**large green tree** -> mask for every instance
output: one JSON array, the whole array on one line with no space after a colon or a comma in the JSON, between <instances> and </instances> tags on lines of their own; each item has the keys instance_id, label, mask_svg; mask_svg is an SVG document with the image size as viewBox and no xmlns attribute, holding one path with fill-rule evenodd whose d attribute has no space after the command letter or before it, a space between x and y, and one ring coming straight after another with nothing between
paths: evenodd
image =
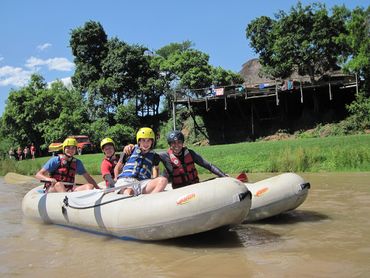
<instances>
[{"instance_id":1,"label":"large green tree","mask_svg":"<svg viewBox=\"0 0 370 278\"><path fill-rule=\"evenodd\" d=\"M349 18L346 23L346 33L343 33L338 40L345 45L347 51L343 52L344 68L350 72L355 73L365 81L365 91L369 96L370 92L370 5L366 9L357 7L350 13Z\"/></svg>"},{"instance_id":2,"label":"large green tree","mask_svg":"<svg viewBox=\"0 0 370 278\"><path fill-rule=\"evenodd\" d=\"M301 75L308 75L313 83L316 81L316 77L322 75L326 72L337 68L339 55L343 52L343 45L337 41L341 34L346 32L345 25L346 16L349 15L342 9L333 9L331 14L329 14L324 4L316 3L304 7L299 1L296 6L292 7L289 14L279 10L274 19L264 16L258 18L249 23L246 29L246 35L250 40L251 45L259 55L259 58L265 72L271 76L277 78L286 78L296 70Z\"/></svg>"},{"instance_id":3,"label":"large green tree","mask_svg":"<svg viewBox=\"0 0 370 278\"><path fill-rule=\"evenodd\" d=\"M82 130L84 126L89 124L87 118L86 109L83 104L81 95L74 90L67 89L60 81L52 83L49 89L43 79L40 75L32 75L28 85L18 90L12 90L9 95L5 109L2 118L2 133L16 144L24 146L33 143L44 148L53 141L64 139L66 136L78 133Z\"/></svg>"}]
</instances>

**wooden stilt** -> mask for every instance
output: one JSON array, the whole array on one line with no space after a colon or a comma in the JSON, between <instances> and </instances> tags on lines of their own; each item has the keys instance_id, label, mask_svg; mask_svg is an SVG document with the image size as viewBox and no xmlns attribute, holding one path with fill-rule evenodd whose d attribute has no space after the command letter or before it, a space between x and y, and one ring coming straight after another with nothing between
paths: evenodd
<instances>
[{"instance_id":1,"label":"wooden stilt","mask_svg":"<svg viewBox=\"0 0 370 278\"><path fill-rule=\"evenodd\" d=\"M300 89L301 99L301 103L303 103L303 91L302 86L302 82L300 79Z\"/></svg>"},{"instance_id":2,"label":"wooden stilt","mask_svg":"<svg viewBox=\"0 0 370 278\"><path fill-rule=\"evenodd\" d=\"M276 101L276 105L279 106L279 101L278 92L277 83L275 79L275 89Z\"/></svg>"}]
</instances>

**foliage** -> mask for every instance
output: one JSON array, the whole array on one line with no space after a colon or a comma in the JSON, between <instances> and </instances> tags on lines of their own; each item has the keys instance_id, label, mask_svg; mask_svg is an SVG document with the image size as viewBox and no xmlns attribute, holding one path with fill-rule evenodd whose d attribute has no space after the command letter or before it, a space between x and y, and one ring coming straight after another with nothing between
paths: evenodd
<instances>
[{"instance_id":1,"label":"foliage","mask_svg":"<svg viewBox=\"0 0 370 278\"><path fill-rule=\"evenodd\" d=\"M199 116L195 116L195 121L197 126L194 126L194 119L190 115L189 111L184 108L176 111L176 129L182 131L185 136L185 143L188 145L199 144L203 142L207 141L207 133L204 127L203 119ZM167 122L163 123L160 127L160 137L157 143L157 148L161 148L165 149L168 148L167 137L168 133L173 130L173 116Z\"/></svg>"},{"instance_id":2,"label":"foliage","mask_svg":"<svg viewBox=\"0 0 370 278\"><path fill-rule=\"evenodd\" d=\"M67 89L61 82L56 82L52 83L50 88L47 89L42 77L38 75L33 75L29 84L17 91L13 90L10 92L6 108L2 117L2 132L13 142L23 146L28 145L33 142L38 147L45 148L51 142L57 140L62 140L67 136L75 133L81 130L82 126L87 123L87 118L81 97L76 91Z\"/></svg>"},{"instance_id":3,"label":"foliage","mask_svg":"<svg viewBox=\"0 0 370 278\"><path fill-rule=\"evenodd\" d=\"M140 123L138 118L135 113L135 106L133 103L129 103L125 105L119 105L117 109L117 111L114 117L115 122L123 124L131 127L135 130L139 128L140 127Z\"/></svg>"},{"instance_id":4,"label":"foliage","mask_svg":"<svg viewBox=\"0 0 370 278\"><path fill-rule=\"evenodd\" d=\"M123 147L123 146L133 142L136 142L136 130L133 128L129 126L121 124L116 124L116 125L109 128L106 133L106 136L112 138L115 142L118 148L119 147Z\"/></svg>"},{"instance_id":5,"label":"foliage","mask_svg":"<svg viewBox=\"0 0 370 278\"><path fill-rule=\"evenodd\" d=\"M100 23L92 21L88 21L81 27L76 28L71 31L70 46L72 50L72 53L75 57L74 62L76 66L75 74L72 78L73 87L82 92L87 92L90 86L91 80L99 80L102 70L101 62L104 57L106 57L107 49L106 42L107 44L107 36L103 28Z\"/></svg>"},{"instance_id":6,"label":"foliage","mask_svg":"<svg viewBox=\"0 0 370 278\"><path fill-rule=\"evenodd\" d=\"M368 6L366 10L358 7L353 10L350 15L349 19L346 23L346 33L341 34L338 39L339 42L343 43L346 47L348 51L343 53L343 60L345 61L344 68L345 69L350 72L356 72L359 76L365 80L365 91L368 96L370 93L370 82L369 78L370 74L370 6Z\"/></svg>"},{"instance_id":7,"label":"foliage","mask_svg":"<svg viewBox=\"0 0 370 278\"><path fill-rule=\"evenodd\" d=\"M81 134L88 135L90 139L90 141L94 143L96 146L100 146L100 142L103 138L108 137L107 135L107 131L109 128L109 124L106 118L100 118L93 122L89 125L85 126L81 131Z\"/></svg>"},{"instance_id":8,"label":"foliage","mask_svg":"<svg viewBox=\"0 0 370 278\"><path fill-rule=\"evenodd\" d=\"M315 82L315 76L322 75L327 71L337 68L338 57L342 52L342 45L336 40L340 35L345 32L345 23L346 13L340 9L334 9L331 17L328 13L324 4L316 3L303 7L300 1L296 6L292 7L289 14L281 11L275 15L275 20L265 16L260 17L249 23L246 29L246 36L250 39L251 45L259 55L260 61L264 68L265 72L276 78L285 78L290 76L296 69L300 75L309 75L312 82Z\"/></svg>"},{"instance_id":9,"label":"foliage","mask_svg":"<svg viewBox=\"0 0 370 278\"><path fill-rule=\"evenodd\" d=\"M214 67L212 70L212 84L216 86L221 86L236 85L244 83L243 79L240 75L233 72L229 70L226 70L220 67Z\"/></svg>"},{"instance_id":10,"label":"foliage","mask_svg":"<svg viewBox=\"0 0 370 278\"><path fill-rule=\"evenodd\" d=\"M154 74L150 67L150 62L148 57L143 54L148 49L138 45L130 45L116 38L108 39L106 33L99 22L89 21L82 27L77 28L72 31L70 42L72 52L75 57L76 71L72 78L73 84L77 89L86 94L89 106L90 116L97 118L107 116L111 113L115 112L118 106L124 104L124 100L141 97L146 90L146 84L148 80ZM159 95L156 99L156 103L159 107Z\"/></svg>"},{"instance_id":11,"label":"foliage","mask_svg":"<svg viewBox=\"0 0 370 278\"><path fill-rule=\"evenodd\" d=\"M337 123L326 124L326 125L319 124L313 129L305 131L300 131L295 134L297 138L315 138L331 136L340 136L357 134L364 133L365 131L370 129L370 98L366 96L362 93L357 96L355 101L354 101L346 107L350 115L345 119Z\"/></svg>"},{"instance_id":12,"label":"foliage","mask_svg":"<svg viewBox=\"0 0 370 278\"><path fill-rule=\"evenodd\" d=\"M244 170L250 173L269 172L282 172L293 171L297 172L344 171L370 171L370 135L357 135L353 136L346 136L330 137L318 139L303 139L279 141L260 142L233 144L192 148L204 158L220 168L227 173L231 174L235 173L239 173ZM4 175L7 172L15 172L32 175L42 166L49 157L45 157L34 160L27 160L18 162L8 160L0 161L0 175ZM100 175L100 171L99 166L102 159L102 154L88 154L77 157L82 160L89 173L96 175ZM209 172L201 167L196 167L202 175Z\"/></svg>"},{"instance_id":13,"label":"foliage","mask_svg":"<svg viewBox=\"0 0 370 278\"><path fill-rule=\"evenodd\" d=\"M370 129L370 98L363 95L364 94L359 94L354 102L347 106L347 108L351 115L346 119L346 120L352 128L354 130L362 131L368 129Z\"/></svg>"}]
</instances>

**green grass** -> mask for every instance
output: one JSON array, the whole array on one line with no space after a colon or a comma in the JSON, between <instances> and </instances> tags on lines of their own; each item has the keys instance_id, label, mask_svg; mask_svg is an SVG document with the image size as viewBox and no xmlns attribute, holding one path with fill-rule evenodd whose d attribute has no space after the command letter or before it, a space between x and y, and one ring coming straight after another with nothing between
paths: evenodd
<instances>
[{"instance_id":1,"label":"green grass","mask_svg":"<svg viewBox=\"0 0 370 278\"><path fill-rule=\"evenodd\" d=\"M370 135L353 135L333 137L299 139L280 141L266 141L202 147L190 147L195 151L227 173L233 174L238 173L244 170L248 172L312 172L359 171L370 171ZM3 175L10 171L30 175L34 175L50 157L44 157L34 160L36 161L29 160L17 162L8 160L0 161L2 165L0 174ZM87 170L94 175L99 175L101 161L104 155L100 153L98 154L88 154L76 157L82 160ZM204 174L208 171L198 166L199 173Z\"/></svg>"}]
</instances>

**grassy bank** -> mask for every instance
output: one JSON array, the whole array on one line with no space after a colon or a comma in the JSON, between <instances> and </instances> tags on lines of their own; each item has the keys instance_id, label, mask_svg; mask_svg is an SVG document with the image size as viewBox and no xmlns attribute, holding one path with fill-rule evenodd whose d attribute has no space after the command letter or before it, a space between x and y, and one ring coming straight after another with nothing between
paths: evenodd
<instances>
[{"instance_id":1,"label":"grassy bank","mask_svg":"<svg viewBox=\"0 0 370 278\"><path fill-rule=\"evenodd\" d=\"M191 147L206 159L219 167L226 172L231 174L238 173L244 170L248 172L318 172L323 171L327 172L340 171L370 171L370 135L355 135L349 136L299 139L279 141L266 141L202 147ZM1 165L0 175L4 175L8 172L17 172L23 174L32 175L37 172L50 157L37 158L35 161L29 160L19 162L8 160L0 161ZM103 155L101 154L88 154L86 155L78 156L84 163L88 171L94 175L99 175L100 165ZM201 174L209 172L199 167L198 167Z\"/></svg>"}]
</instances>

